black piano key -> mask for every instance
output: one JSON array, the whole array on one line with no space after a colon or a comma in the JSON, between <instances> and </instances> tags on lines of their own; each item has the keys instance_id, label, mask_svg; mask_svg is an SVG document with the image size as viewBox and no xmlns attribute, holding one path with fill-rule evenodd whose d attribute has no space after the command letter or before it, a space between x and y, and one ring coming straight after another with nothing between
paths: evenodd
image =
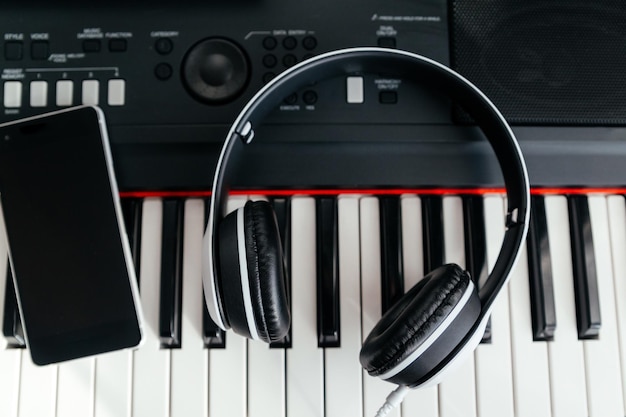
<instances>
[{"instance_id":1,"label":"black piano key","mask_svg":"<svg viewBox=\"0 0 626 417\"><path fill-rule=\"evenodd\" d=\"M226 335L224 330L218 327L209 315L204 295L204 289L202 294L203 314L203 338L204 346L208 348L225 348ZM204 205L205 209L204 222L205 230L208 223L208 219L210 208L210 200L206 200Z\"/></svg>"},{"instance_id":2,"label":"black piano key","mask_svg":"<svg viewBox=\"0 0 626 417\"><path fill-rule=\"evenodd\" d=\"M466 262L465 268L469 273L477 287L483 284L488 276L488 267L486 255L486 237L484 215L484 205L482 196L463 196L463 203L464 229ZM489 319L480 343L490 343L492 338L491 327L491 319Z\"/></svg>"},{"instance_id":3,"label":"black piano key","mask_svg":"<svg viewBox=\"0 0 626 417\"><path fill-rule=\"evenodd\" d=\"M556 314L550 251L550 245L548 233L544 196L532 196L532 212L528 236L527 245L529 272L529 281L532 323L533 331L533 339L537 341L545 341L553 339L556 326Z\"/></svg>"},{"instance_id":4,"label":"black piano key","mask_svg":"<svg viewBox=\"0 0 626 417\"><path fill-rule=\"evenodd\" d=\"M404 284L402 250L402 235L401 210L399 197L395 196L384 196L379 199L380 203L380 222L381 244L381 276L382 314L384 314L401 298L404 293Z\"/></svg>"},{"instance_id":5,"label":"black piano key","mask_svg":"<svg viewBox=\"0 0 626 417\"><path fill-rule=\"evenodd\" d=\"M161 346L171 348L179 348L181 343L182 272L183 238L184 202L178 199L164 199L163 204L163 216L161 266L161 282L159 328Z\"/></svg>"},{"instance_id":6,"label":"black piano key","mask_svg":"<svg viewBox=\"0 0 626 417\"><path fill-rule=\"evenodd\" d=\"M438 196L424 196L422 199L422 213L423 235L424 261L424 276L444 263L444 256L445 252L444 243L443 214L442 197Z\"/></svg>"},{"instance_id":7,"label":"black piano key","mask_svg":"<svg viewBox=\"0 0 626 417\"><path fill-rule=\"evenodd\" d=\"M580 339L598 338L601 324L600 308L596 270L596 264L589 211L587 196L568 196L568 205L574 281L578 335Z\"/></svg>"},{"instance_id":8,"label":"black piano key","mask_svg":"<svg viewBox=\"0 0 626 417\"><path fill-rule=\"evenodd\" d=\"M340 343L339 300L338 244L337 202L335 198L329 197L316 198L316 242L317 286L317 315L318 347L338 347Z\"/></svg>"},{"instance_id":9,"label":"black piano key","mask_svg":"<svg viewBox=\"0 0 626 417\"><path fill-rule=\"evenodd\" d=\"M2 331L4 336L7 341L9 347L16 348L24 348L26 347L23 329L21 322L17 300L13 280L12 273L10 265L7 264L4 309L4 313L2 327Z\"/></svg>"},{"instance_id":10,"label":"black piano key","mask_svg":"<svg viewBox=\"0 0 626 417\"><path fill-rule=\"evenodd\" d=\"M142 216L142 199L134 198L124 198L121 201L123 215L130 248L133 259L137 280L139 281L140 271L141 230Z\"/></svg>"},{"instance_id":11,"label":"black piano key","mask_svg":"<svg viewBox=\"0 0 626 417\"><path fill-rule=\"evenodd\" d=\"M290 200L287 198L272 198L270 201L276 215L279 232L283 248L285 267L285 286L290 308L291 310L291 290L290 247L291 239L290 216ZM286 336L281 340L270 343L270 348L290 348L291 346L292 335L291 326Z\"/></svg>"}]
</instances>

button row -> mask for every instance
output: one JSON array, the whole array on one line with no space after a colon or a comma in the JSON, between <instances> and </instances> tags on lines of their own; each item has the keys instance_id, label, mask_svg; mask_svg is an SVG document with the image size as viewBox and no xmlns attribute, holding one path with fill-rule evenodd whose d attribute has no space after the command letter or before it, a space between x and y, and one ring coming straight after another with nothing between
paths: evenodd
<instances>
[{"instance_id":1,"label":"button row","mask_svg":"<svg viewBox=\"0 0 626 417\"><path fill-rule=\"evenodd\" d=\"M22 60L24 56L23 48L24 50L23 42L19 41L10 41L5 43L4 48L4 58L8 61L15 61ZM30 45L31 58L34 60L46 60L49 55L49 45L47 41L33 41Z\"/></svg>"},{"instance_id":2,"label":"button row","mask_svg":"<svg viewBox=\"0 0 626 417\"><path fill-rule=\"evenodd\" d=\"M3 99L4 107L9 108L17 108L22 107L23 85L22 81L6 81L4 84L4 95ZM121 106L125 105L125 80L121 79L110 79L107 84L108 89L107 94L107 104L110 106ZM48 104L48 87L49 83L46 81L32 81L29 86L30 92L30 107L46 107ZM74 105L74 81L70 80L60 80L56 82L56 105L61 107ZM96 80L82 80L81 104L95 105L99 105L100 89L100 81Z\"/></svg>"}]
</instances>

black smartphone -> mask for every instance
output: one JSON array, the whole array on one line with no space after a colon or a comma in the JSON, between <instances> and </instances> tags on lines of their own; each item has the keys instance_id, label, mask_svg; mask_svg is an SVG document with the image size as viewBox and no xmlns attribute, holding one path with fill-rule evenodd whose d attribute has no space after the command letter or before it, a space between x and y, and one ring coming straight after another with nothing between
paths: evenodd
<instances>
[{"instance_id":1,"label":"black smartphone","mask_svg":"<svg viewBox=\"0 0 626 417\"><path fill-rule=\"evenodd\" d=\"M0 197L15 288L27 346L35 364L43 365L125 348L138 346L142 339L142 319L137 286L129 244L126 235L103 112L95 106L81 106L0 125Z\"/></svg>"}]
</instances>

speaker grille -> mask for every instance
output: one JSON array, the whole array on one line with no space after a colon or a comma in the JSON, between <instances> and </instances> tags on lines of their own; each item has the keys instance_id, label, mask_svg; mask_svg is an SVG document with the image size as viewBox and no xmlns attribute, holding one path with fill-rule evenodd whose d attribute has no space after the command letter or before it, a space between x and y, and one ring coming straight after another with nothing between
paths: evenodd
<instances>
[{"instance_id":1,"label":"speaker grille","mask_svg":"<svg viewBox=\"0 0 626 417\"><path fill-rule=\"evenodd\" d=\"M450 0L452 21L451 54L452 67L473 82L493 100L510 123L552 125L626 125L626 3L622 0L596 0L592 1L568 0ZM460 120L466 117L459 113Z\"/></svg>"}]
</instances>

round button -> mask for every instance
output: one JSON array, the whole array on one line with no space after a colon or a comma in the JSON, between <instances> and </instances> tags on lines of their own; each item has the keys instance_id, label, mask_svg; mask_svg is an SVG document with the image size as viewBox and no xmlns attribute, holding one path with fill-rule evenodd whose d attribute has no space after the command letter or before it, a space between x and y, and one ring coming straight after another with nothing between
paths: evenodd
<instances>
[{"instance_id":1,"label":"round button","mask_svg":"<svg viewBox=\"0 0 626 417\"><path fill-rule=\"evenodd\" d=\"M162 55L166 55L172 52L173 48L173 43L171 39L167 38L158 38L155 42L155 49L158 53Z\"/></svg>"},{"instance_id":2,"label":"round button","mask_svg":"<svg viewBox=\"0 0 626 417\"><path fill-rule=\"evenodd\" d=\"M283 57L283 65L288 68L294 66L297 62L297 58L292 54L288 54Z\"/></svg>"},{"instance_id":3,"label":"round button","mask_svg":"<svg viewBox=\"0 0 626 417\"><path fill-rule=\"evenodd\" d=\"M305 103L309 105L312 105L316 103L318 99L318 97L316 92L312 90L308 90L303 93L303 97L302 98Z\"/></svg>"},{"instance_id":4,"label":"round button","mask_svg":"<svg viewBox=\"0 0 626 417\"><path fill-rule=\"evenodd\" d=\"M277 62L277 57L271 54L268 54L263 57L263 65L268 68L272 68L276 66Z\"/></svg>"},{"instance_id":5,"label":"round button","mask_svg":"<svg viewBox=\"0 0 626 417\"><path fill-rule=\"evenodd\" d=\"M283 47L288 50L290 50L295 49L297 45L297 39L291 36L287 36L289 37L284 38L283 43Z\"/></svg>"},{"instance_id":6,"label":"round button","mask_svg":"<svg viewBox=\"0 0 626 417\"><path fill-rule=\"evenodd\" d=\"M183 62L182 70L184 83L192 95L202 101L209 103L218 103L230 101L237 97L243 90L248 83L250 72L247 56L239 46L228 40L221 38L210 38L199 42L190 49Z\"/></svg>"},{"instance_id":7,"label":"round button","mask_svg":"<svg viewBox=\"0 0 626 417\"><path fill-rule=\"evenodd\" d=\"M173 74L173 70L171 66L167 63L160 63L155 66L154 73L158 80L165 80L169 79L172 75Z\"/></svg>"},{"instance_id":8,"label":"round button","mask_svg":"<svg viewBox=\"0 0 626 417\"><path fill-rule=\"evenodd\" d=\"M277 45L277 41L276 38L269 36L265 38L264 38L262 43L264 48L267 50L271 50L275 49Z\"/></svg>"},{"instance_id":9,"label":"round button","mask_svg":"<svg viewBox=\"0 0 626 417\"><path fill-rule=\"evenodd\" d=\"M307 36L303 39L302 43L304 48L308 50L312 50L316 48L317 46L317 40L315 37L311 36Z\"/></svg>"}]
</instances>

